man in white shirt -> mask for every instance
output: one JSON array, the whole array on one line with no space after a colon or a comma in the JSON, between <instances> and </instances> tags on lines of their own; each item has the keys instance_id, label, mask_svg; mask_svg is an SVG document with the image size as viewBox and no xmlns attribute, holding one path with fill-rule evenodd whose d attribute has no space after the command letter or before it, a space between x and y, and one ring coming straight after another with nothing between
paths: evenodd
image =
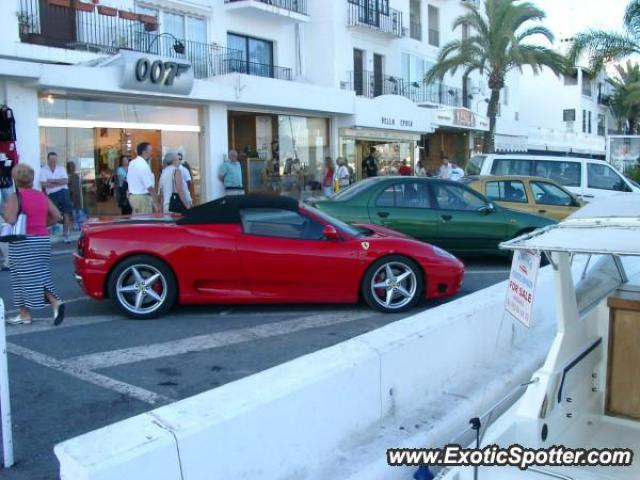
<instances>
[{"instance_id":1,"label":"man in white shirt","mask_svg":"<svg viewBox=\"0 0 640 480\"><path fill-rule=\"evenodd\" d=\"M154 209L161 212L155 188L155 178L148 162L151 155L151 145L146 142L142 142L137 147L137 157L129 163L127 177L129 200L133 214L148 214L153 213Z\"/></svg>"},{"instance_id":2,"label":"man in white shirt","mask_svg":"<svg viewBox=\"0 0 640 480\"><path fill-rule=\"evenodd\" d=\"M73 208L68 185L69 181L66 169L62 166L58 164L58 155L54 152L47 153L47 165L43 166L40 172L39 180L42 187L52 202L63 215L64 222L63 227L64 241L69 244L69 232L73 219Z\"/></svg>"},{"instance_id":3,"label":"man in white shirt","mask_svg":"<svg viewBox=\"0 0 640 480\"><path fill-rule=\"evenodd\" d=\"M444 156L442 160L442 164L439 170L439 177L443 179L449 179L452 171L452 168L449 160L447 156Z\"/></svg>"},{"instance_id":4,"label":"man in white shirt","mask_svg":"<svg viewBox=\"0 0 640 480\"><path fill-rule=\"evenodd\" d=\"M451 171L449 176L449 180L455 181L459 181L464 175L465 173L463 169L455 163L451 162Z\"/></svg>"}]
</instances>

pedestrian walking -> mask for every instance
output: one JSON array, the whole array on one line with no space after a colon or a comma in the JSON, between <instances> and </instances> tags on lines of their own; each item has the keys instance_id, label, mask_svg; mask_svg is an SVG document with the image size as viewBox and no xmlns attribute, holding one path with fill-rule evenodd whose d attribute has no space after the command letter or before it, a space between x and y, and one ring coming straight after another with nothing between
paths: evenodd
<instances>
[{"instance_id":1,"label":"pedestrian walking","mask_svg":"<svg viewBox=\"0 0 640 480\"><path fill-rule=\"evenodd\" d=\"M363 160L362 165L362 170L366 177L373 177L378 176L379 165L377 158L376 159L377 151L375 147L370 147L369 155Z\"/></svg>"},{"instance_id":2,"label":"pedestrian walking","mask_svg":"<svg viewBox=\"0 0 640 480\"><path fill-rule=\"evenodd\" d=\"M181 213L192 206L192 200L184 173L185 168L180 165L179 156L174 152L170 151L165 154L163 161L163 170L160 177L159 184L159 190L162 208L163 213L168 213L172 211L175 213ZM182 203L181 211L176 211L171 209L171 198L175 192Z\"/></svg>"},{"instance_id":3,"label":"pedestrian walking","mask_svg":"<svg viewBox=\"0 0 640 480\"><path fill-rule=\"evenodd\" d=\"M81 228L81 221L84 217L84 213L82 210L82 200L81 179L76 170L76 166L74 162L67 162L66 167L69 180L68 187L69 187L71 203L72 203L73 219L78 230Z\"/></svg>"},{"instance_id":4,"label":"pedestrian walking","mask_svg":"<svg viewBox=\"0 0 640 480\"><path fill-rule=\"evenodd\" d=\"M439 169L439 177L443 179L449 179L450 175L451 175L452 167L450 162L447 156L444 156L442 160L442 164Z\"/></svg>"},{"instance_id":5,"label":"pedestrian walking","mask_svg":"<svg viewBox=\"0 0 640 480\"><path fill-rule=\"evenodd\" d=\"M464 170L459 166L455 163L451 162L451 171L449 176L449 180L456 181L460 180L464 175Z\"/></svg>"},{"instance_id":6,"label":"pedestrian walking","mask_svg":"<svg viewBox=\"0 0 640 480\"><path fill-rule=\"evenodd\" d=\"M228 154L228 160L224 161L222 165L220 166L218 174L219 178L223 183L225 188L225 195L243 195L244 193L242 173L242 168L240 163L238 160L238 151L231 149Z\"/></svg>"},{"instance_id":7,"label":"pedestrian walking","mask_svg":"<svg viewBox=\"0 0 640 480\"><path fill-rule=\"evenodd\" d=\"M330 197L334 192L334 187L333 183L334 181L335 169L333 161L331 157L325 157L324 171L323 184L322 182L323 192L325 197Z\"/></svg>"},{"instance_id":8,"label":"pedestrian walking","mask_svg":"<svg viewBox=\"0 0 640 480\"><path fill-rule=\"evenodd\" d=\"M71 200L69 188L69 178L66 170L63 166L58 164L58 155L54 152L47 153L47 164L41 169L39 178L41 185L50 199L63 216L63 234L65 243L70 243L69 233L73 220L73 206Z\"/></svg>"},{"instance_id":9,"label":"pedestrian walking","mask_svg":"<svg viewBox=\"0 0 640 480\"><path fill-rule=\"evenodd\" d=\"M416 165L416 176L421 177L425 177L427 176L427 172L422 161L423 160L419 160Z\"/></svg>"},{"instance_id":10,"label":"pedestrian walking","mask_svg":"<svg viewBox=\"0 0 640 480\"><path fill-rule=\"evenodd\" d=\"M337 166L334 179L335 191L339 191L349 186L350 182L350 178L346 160L342 157L338 157L336 161Z\"/></svg>"},{"instance_id":11,"label":"pedestrian walking","mask_svg":"<svg viewBox=\"0 0 640 480\"><path fill-rule=\"evenodd\" d=\"M177 154L179 161L182 173L185 178L187 184L188 190L190 194L192 199L196 196L195 195L193 180L193 174L192 169L188 162L185 160L182 152L178 152Z\"/></svg>"},{"instance_id":12,"label":"pedestrian walking","mask_svg":"<svg viewBox=\"0 0 640 480\"><path fill-rule=\"evenodd\" d=\"M399 175L404 176L412 176L413 172L406 159L402 159L402 164L398 171Z\"/></svg>"},{"instance_id":13,"label":"pedestrian walking","mask_svg":"<svg viewBox=\"0 0 640 480\"><path fill-rule=\"evenodd\" d=\"M51 242L47 226L58 222L62 219L62 215L52 200L40 191L33 189L34 170L27 165L22 164L15 167L12 174L17 191L8 199L5 211L5 220L11 224L16 222L20 214L26 215L26 238L9 243L9 255L12 287L15 307L19 309L19 315L6 320L11 324L28 324L32 322L31 310L44 308L48 302L53 309L53 324L58 325L64 320L65 305L57 294L53 282L51 268Z\"/></svg>"},{"instance_id":14,"label":"pedestrian walking","mask_svg":"<svg viewBox=\"0 0 640 480\"><path fill-rule=\"evenodd\" d=\"M151 156L152 148L150 144L146 142L139 143L136 149L137 157L129 163L127 174L128 194L128 198L133 214L148 214L161 210L155 188L155 178L148 162Z\"/></svg>"},{"instance_id":15,"label":"pedestrian walking","mask_svg":"<svg viewBox=\"0 0 640 480\"><path fill-rule=\"evenodd\" d=\"M117 168L115 173L116 187L116 198L122 215L130 215L132 211L128 198L128 185L127 178L130 159L128 155L121 155L118 168Z\"/></svg>"}]
</instances>

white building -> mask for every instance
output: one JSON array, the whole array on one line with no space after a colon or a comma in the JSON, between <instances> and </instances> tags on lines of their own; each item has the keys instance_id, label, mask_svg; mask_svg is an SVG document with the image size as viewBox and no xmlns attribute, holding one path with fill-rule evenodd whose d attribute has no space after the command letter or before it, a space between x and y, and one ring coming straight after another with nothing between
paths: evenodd
<instances>
[{"instance_id":1,"label":"white building","mask_svg":"<svg viewBox=\"0 0 640 480\"><path fill-rule=\"evenodd\" d=\"M521 95L521 119L527 126L527 149L532 152L548 152L587 155L605 158L605 136L616 129L616 120L610 110L608 103L611 91L606 72L599 73L595 78L591 78L586 68L577 68L574 75L556 75L547 69L537 76L523 75L520 80ZM570 42L565 39L560 41L559 51L565 51Z\"/></svg>"},{"instance_id":2,"label":"white building","mask_svg":"<svg viewBox=\"0 0 640 480\"><path fill-rule=\"evenodd\" d=\"M464 32L451 30L452 20L463 12L462 0L5 0L0 16L4 27L0 32L0 100L14 110L20 160L39 167L48 151L56 151L62 161L74 163L83 183L82 205L91 213L110 213L115 208L104 179L116 168L121 155L131 155L137 143L146 140L154 146L152 168L159 173L161 154L169 149L180 150L193 169L198 200L215 198L223 193L216 172L230 147L246 151L245 182L249 191L266 191L301 196L319 194L325 156L344 156L360 178L360 166L370 147L375 147L381 158L383 173L394 173L402 159L412 163L423 155L429 168L436 169L443 155L462 162L477 145L473 141L488 128L486 113L487 83L474 76L463 89L462 77L446 78L442 85L424 85L423 74L436 59L438 48ZM519 149L525 144L525 131L519 118L517 75L512 77L505 89L498 126L498 148Z\"/></svg>"}]
</instances>

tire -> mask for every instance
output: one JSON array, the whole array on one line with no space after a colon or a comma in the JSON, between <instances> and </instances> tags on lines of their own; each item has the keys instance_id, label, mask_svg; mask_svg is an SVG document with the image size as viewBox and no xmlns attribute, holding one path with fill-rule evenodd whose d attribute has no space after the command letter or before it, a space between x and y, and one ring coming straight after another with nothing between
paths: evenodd
<instances>
[{"instance_id":1,"label":"tire","mask_svg":"<svg viewBox=\"0 0 640 480\"><path fill-rule=\"evenodd\" d=\"M110 274L107 287L110 298L121 311L130 318L144 320L154 318L165 314L175 303L177 296L177 283L171 269L163 261L150 256L141 255L128 258L118 263ZM150 282L151 277L156 278Z\"/></svg>"},{"instance_id":2,"label":"tire","mask_svg":"<svg viewBox=\"0 0 640 480\"><path fill-rule=\"evenodd\" d=\"M424 276L419 266L412 259L399 255L391 255L377 260L369 266L362 280L361 287L362 296L370 308L386 313L396 313L405 311L415 307L420 300L424 296L425 284ZM388 284L388 267L394 276ZM407 274L402 280L398 281L397 277ZM373 286L379 284L379 289Z\"/></svg>"}]
</instances>

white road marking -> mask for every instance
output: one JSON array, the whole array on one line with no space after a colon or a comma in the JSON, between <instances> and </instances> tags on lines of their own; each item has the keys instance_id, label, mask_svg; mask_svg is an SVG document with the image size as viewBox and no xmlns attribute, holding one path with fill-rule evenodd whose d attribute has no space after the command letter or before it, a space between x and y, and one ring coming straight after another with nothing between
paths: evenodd
<instances>
[{"instance_id":1,"label":"white road marking","mask_svg":"<svg viewBox=\"0 0 640 480\"><path fill-rule=\"evenodd\" d=\"M72 327L76 327L96 324L114 321L119 319L122 317L114 316L88 316L84 317L79 317L65 318L64 322L58 326L54 326L51 319L35 319L31 325L7 325L7 337L22 335L46 331L53 330L57 330Z\"/></svg>"},{"instance_id":2,"label":"white road marking","mask_svg":"<svg viewBox=\"0 0 640 480\"><path fill-rule=\"evenodd\" d=\"M178 355L190 352L195 352L232 345L255 340L285 335L306 330L318 328L354 321L373 316L374 312L370 311L354 311L338 313L326 313L314 315L240 329L232 330L197 336L171 341L85 355L67 359L67 363L76 367L88 370L95 370L142 361Z\"/></svg>"},{"instance_id":3,"label":"white road marking","mask_svg":"<svg viewBox=\"0 0 640 480\"><path fill-rule=\"evenodd\" d=\"M92 372L84 368L74 365L67 361L62 361L46 355L9 342L7 347L9 352L31 361L45 367L62 372L84 381L116 392L152 405L171 403L174 399L156 393L124 382L119 381L98 373Z\"/></svg>"},{"instance_id":4,"label":"white road marking","mask_svg":"<svg viewBox=\"0 0 640 480\"><path fill-rule=\"evenodd\" d=\"M89 297L87 296L83 296L81 297L77 297L69 299L62 299L65 304L71 304L83 301L93 300ZM20 309L15 309L4 312L7 317L8 316L14 315L18 313Z\"/></svg>"}]
</instances>

